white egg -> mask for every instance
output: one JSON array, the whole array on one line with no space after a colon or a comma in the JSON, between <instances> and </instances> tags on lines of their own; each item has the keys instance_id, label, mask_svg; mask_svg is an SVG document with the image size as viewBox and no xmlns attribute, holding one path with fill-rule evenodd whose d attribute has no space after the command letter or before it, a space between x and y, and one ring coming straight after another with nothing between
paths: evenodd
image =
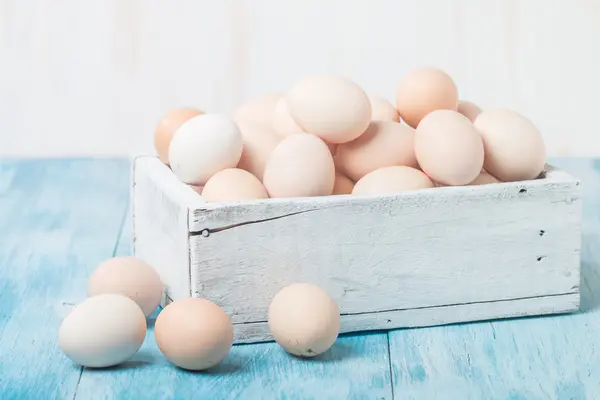
<instances>
[{"instance_id":1,"label":"white egg","mask_svg":"<svg viewBox=\"0 0 600 400\"><path fill-rule=\"evenodd\" d=\"M204 185L212 175L224 169L236 167L240 160L243 148L243 137L236 123L229 117L219 114L207 114L194 117L185 122L176 132L169 147L169 161L174 174L184 183L196 185Z\"/></svg>"},{"instance_id":2,"label":"white egg","mask_svg":"<svg viewBox=\"0 0 600 400\"><path fill-rule=\"evenodd\" d=\"M102 294L88 298L74 308L71 312L63 321L59 329L58 340L59 348L74 362L85 367L103 368L119 364L127 360L138 351L144 340L147 326L143 311L134 301L123 295L117 294Z\"/></svg>"}]
</instances>

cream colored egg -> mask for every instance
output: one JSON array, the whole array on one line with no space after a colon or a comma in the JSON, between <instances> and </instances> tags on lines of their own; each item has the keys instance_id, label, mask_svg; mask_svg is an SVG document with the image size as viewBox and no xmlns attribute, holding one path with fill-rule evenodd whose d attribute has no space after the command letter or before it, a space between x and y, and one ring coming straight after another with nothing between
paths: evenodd
<instances>
[{"instance_id":1,"label":"cream colored egg","mask_svg":"<svg viewBox=\"0 0 600 400\"><path fill-rule=\"evenodd\" d=\"M187 185L199 194L201 195L202 194L203 186L197 185Z\"/></svg>"},{"instance_id":2,"label":"cream colored egg","mask_svg":"<svg viewBox=\"0 0 600 400\"><path fill-rule=\"evenodd\" d=\"M269 198L266 190L260 180L250 173L244 170L235 168L229 168L221 171L212 176L205 185L202 192L202 197L208 202L235 202L251 200Z\"/></svg>"},{"instance_id":3,"label":"cream colored egg","mask_svg":"<svg viewBox=\"0 0 600 400\"><path fill-rule=\"evenodd\" d=\"M95 296L100 294L111 293L120 294L128 297L138 304L146 316L155 311L159 304L163 293L163 284L159 275L152 266L139 258L131 256L126 256L122 257L116 257L105 261L98 266L91 276L88 283L88 296Z\"/></svg>"},{"instance_id":4,"label":"cream colored egg","mask_svg":"<svg viewBox=\"0 0 600 400\"><path fill-rule=\"evenodd\" d=\"M279 135L284 136L290 136L288 135L304 132L304 131L295 121L292 117L289 111L287 104L286 98L282 97L276 104L273 119L273 125L275 130Z\"/></svg>"},{"instance_id":5,"label":"cream colored egg","mask_svg":"<svg viewBox=\"0 0 600 400\"><path fill-rule=\"evenodd\" d=\"M544 141L540 132L531 121L518 113L508 109L493 109L482 112L475 121L474 125L481 133L485 149L485 170L503 182L530 180L538 177L545 167L546 151Z\"/></svg>"},{"instance_id":6,"label":"cream colored egg","mask_svg":"<svg viewBox=\"0 0 600 400\"><path fill-rule=\"evenodd\" d=\"M497 183L501 183L502 182L484 170L482 170L475 180L474 180L468 184L471 185L480 185Z\"/></svg>"},{"instance_id":7,"label":"cream colored egg","mask_svg":"<svg viewBox=\"0 0 600 400\"><path fill-rule=\"evenodd\" d=\"M287 104L290 113L294 120L304 131L318 136L329 143L342 143L350 141L358 137L366 130L371 119L371 106L368 96L357 84L350 80L335 76L313 76L302 80L295 84L286 96Z\"/></svg>"},{"instance_id":8,"label":"cream colored egg","mask_svg":"<svg viewBox=\"0 0 600 400\"><path fill-rule=\"evenodd\" d=\"M270 126L247 121L237 123L243 138L243 149L241 157L237 167L251 173L257 177L262 178L267 161L271 153L283 138L275 132Z\"/></svg>"},{"instance_id":9,"label":"cream colored egg","mask_svg":"<svg viewBox=\"0 0 600 400\"><path fill-rule=\"evenodd\" d=\"M369 97L371 105L372 111L372 121L389 121L400 122L400 118L397 109L386 99L382 97L370 95Z\"/></svg>"},{"instance_id":10,"label":"cream colored egg","mask_svg":"<svg viewBox=\"0 0 600 400\"><path fill-rule=\"evenodd\" d=\"M168 360L181 368L189 370L206 370L219 364L227 355L233 345L233 327L229 317L220 307L206 299L194 298L188 298L173 302L162 310L155 321L154 331L157 345Z\"/></svg>"},{"instance_id":11,"label":"cream colored egg","mask_svg":"<svg viewBox=\"0 0 600 400\"><path fill-rule=\"evenodd\" d=\"M263 179L263 183L270 197L303 197L332 195L335 179L335 168L333 158L327 145L315 135L301 133L286 137L275 149L268 160Z\"/></svg>"},{"instance_id":12,"label":"cream colored egg","mask_svg":"<svg viewBox=\"0 0 600 400\"><path fill-rule=\"evenodd\" d=\"M88 298L74 308L61 323L58 335L58 346L72 361L84 367L101 368L117 365L129 359L138 351L144 340L147 326L144 314L138 305L128 297L117 294L102 294Z\"/></svg>"},{"instance_id":13,"label":"cream colored egg","mask_svg":"<svg viewBox=\"0 0 600 400\"><path fill-rule=\"evenodd\" d=\"M418 167L414 149L414 129L400 123L389 121L373 121L361 136L353 141L339 145L336 153L335 162L337 167L347 176L356 182L370 172L383 167L397 165Z\"/></svg>"},{"instance_id":14,"label":"cream colored egg","mask_svg":"<svg viewBox=\"0 0 600 400\"><path fill-rule=\"evenodd\" d=\"M154 143L157 154L162 163L169 164L168 157L169 146L175 133L183 123L196 116L203 114L203 112L193 108L185 107L169 111L160 121L156 129L154 139Z\"/></svg>"},{"instance_id":15,"label":"cream colored egg","mask_svg":"<svg viewBox=\"0 0 600 400\"><path fill-rule=\"evenodd\" d=\"M214 174L224 169L236 167L240 160L243 148L243 140L241 132L235 122L227 116L218 114L206 114L194 117L184 123L177 131L171 143L169 150L169 158L171 167L174 173L182 182L197 185L203 185Z\"/></svg>"},{"instance_id":16,"label":"cream colored egg","mask_svg":"<svg viewBox=\"0 0 600 400\"><path fill-rule=\"evenodd\" d=\"M234 113L234 120L239 123L244 121L248 122L252 122L272 127L272 124L275 107L278 101L283 95L283 93L277 92L272 92L270 93L266 93L252 99L238 108Z\"/></svg>"},{"instance_id":17,"label":"cream colored egg","mask_svg":"<svg viewBox=\"0 0 600 400\"><path fill-rule=\"evenodd\" d=\"M344 195L351 194L354 187L354 182L350 179L340 173L336 172L335 177L335 182L333 190L332 195Z\"/></svg>"},{"instance_id":18,"label":"cream colored egg","mask_svg":"<svg viewBox=\"0 0 600 400\"><path fill-rule=\"evenodd\" d=\"M452 78L442 70L427 67L414 70L408 73L400 82L397 87L396 94L396 106L401 118L414 129L424 117L433 111L445 109L456 111L458 106L458 90Z\"/></svg>"},{"instance_id":19,"label":"cream colored egg","mask_svg":"<svg viewBox=\"0 0 600 400\"><path fill-rule=\"evenodd\" d=\"M481 136L467 117L455 111L447 110L437 110L427 115L421 122L415 131L415 154L420 167L430 178L442 184L456 186L469 184L478 176L483 166L484 153L482 140Z\"/></svg>"},{"instance_id":20,"label":"cream colored egg","mask_svg":"<svg viewBox=\"0 0 600 400\"><path fill-rule=\"evenodd\" d=\"M468 118L472 122L474 122L478 115L482 112L481 108L474 103L469 101L461 100L458 105L458 112Z\"/></svg>"},{"instance_id":21,"label":"cream colored egg","mask_svg":"<svg viewBox=\"0 0 600 400\"><path fill-rule=\"evenodd\" d=\"M377 195L398 193L404 191L432 188L434 184L426 174L417 169L405 166L392 166L381 168L371 172L359 180L355 185L352 194L357 195Z\"/></svg>"},{"instance_id":22,"label":"cream colored egg","mask_svg":"<svg viewBox=\"0 0 600 400\"><path fill-rule=\"evenodd\" d=\"M278 344L291 354L302 357L312 357L324 353L335 343L340 329L340 313L339 308L333 299L323 290L315 285L307 283L297 283L285 287L276 294L271 303L268 312L268 325L271 333Z\"/></svg>"}]
</instances>

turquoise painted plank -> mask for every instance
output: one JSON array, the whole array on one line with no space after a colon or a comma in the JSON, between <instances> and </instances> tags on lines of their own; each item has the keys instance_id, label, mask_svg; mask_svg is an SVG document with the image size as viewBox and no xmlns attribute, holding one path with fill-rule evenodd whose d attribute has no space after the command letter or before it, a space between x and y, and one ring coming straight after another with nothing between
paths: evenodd
<instances>
[{"instance_id":1,"label":"turquoise painted plank","mask_svg":"<svg viewBox=\"0 0 600 400\"><path fill-rule=\"evenodd\" d=\"M128 184L124 173L129 167L128 160L111 160L60 159L56 160L0 160L0 288L0 399L68 399L74 395L81 370L60 353L56 345L56 337L60 321L74 304L85 297L85 281L89 273L100 261L111 256L128 201Z\"/></svg>"},{"instance_id":2,"label":"turquoise painted plank","mask_svg":"<svg viewBox=\"0 0 600 400\"><path fill-rule=\"evenodd\" d=\"M274 343L235 346L222 365L210 373L193 373L184 371L169 364L157 348L151 327L142 348L131 361L119 368L107 370L84 370L77 392L76 398L81 400L135 398L140 400L187 399L342 399L350 398L365 399L392 399L387 337L383 332L360 336L347 336L340 339L329 352L318 360L300 360L288 355ZM129 255L131 238L130 219L129 214L118 248L118 255Z\"/></svg>"},{"instance_id":3,"label":"turquoise painted plank","mask_svg":"<svg viewBox=\"0 0 600 400\"><path fill-rule=\"evenodd\" d=\"M600 399L600 353L594 349L600 348L600 251L598 245L600 238L600 178L598 164L591 160L555 160L555 164L583 179L584 205L582 262L582 312L578 314L549 317L526 318L389 332L394 392L398 399L493 399L531 400L540 399Z\"/></svg>"}]
</instances>

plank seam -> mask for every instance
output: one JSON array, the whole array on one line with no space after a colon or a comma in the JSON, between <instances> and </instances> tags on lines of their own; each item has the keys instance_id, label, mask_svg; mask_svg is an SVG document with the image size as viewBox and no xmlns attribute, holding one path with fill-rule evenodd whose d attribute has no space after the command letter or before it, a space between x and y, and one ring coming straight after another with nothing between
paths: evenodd
<instances>
[{"instance_id":1,"label":"plank seam","mask_svg":"<svg viewBox=\"0 0 600 400\"><path fill-rule=\"evenodd\" d=\"M524 300L540 299L567 296L581 293L578 291L570 292L537 296L531 296L515 298L494 300L481 301L458 303L434 306L427 306L407 308L390 309L374 311L350 313L341 313L340 316L349 316L362 315L377 314L389 312L430 309L434 309L458 306L481 304L489 304L506 302ZM268 323L264 321L259 321L237 322L232 325L249 325L253 324Z\"/></svg>"}]
</instances>

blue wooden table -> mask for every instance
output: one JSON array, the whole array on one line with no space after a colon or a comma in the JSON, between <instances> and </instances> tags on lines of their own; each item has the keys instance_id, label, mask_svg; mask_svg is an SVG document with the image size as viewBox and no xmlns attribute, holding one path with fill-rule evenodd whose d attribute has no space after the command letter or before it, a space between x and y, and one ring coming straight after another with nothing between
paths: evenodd
<instances>
[{"instance_id":1,"label":"blue wooden table","mask_svg":"<svg viewBox=\"0 0 600 400\"><path fill-rule=\"evenodd\" d=\"M235 346L223 364L211 373L190 373L172 367L158 352L151 328L141 350L131 361L117 368L105 370L91 370L79 368L62 355L56 345L57 331L61 320L73 306L84 298L87 278L98 263L112 256L129 254L131 235L129 208L129 161L122 159L57 159L53 160L2 160L0 166L0 399L216 399L498 399L600 399L600 246L600 162L588 159L555 160L554 164L582 178L584 187L584 206L582 268L582 312L573 315L509 320L367 334L343 336L325 356L315 360L302 361L289 356L273 343Z\"/></svg>"}]
</instances>

